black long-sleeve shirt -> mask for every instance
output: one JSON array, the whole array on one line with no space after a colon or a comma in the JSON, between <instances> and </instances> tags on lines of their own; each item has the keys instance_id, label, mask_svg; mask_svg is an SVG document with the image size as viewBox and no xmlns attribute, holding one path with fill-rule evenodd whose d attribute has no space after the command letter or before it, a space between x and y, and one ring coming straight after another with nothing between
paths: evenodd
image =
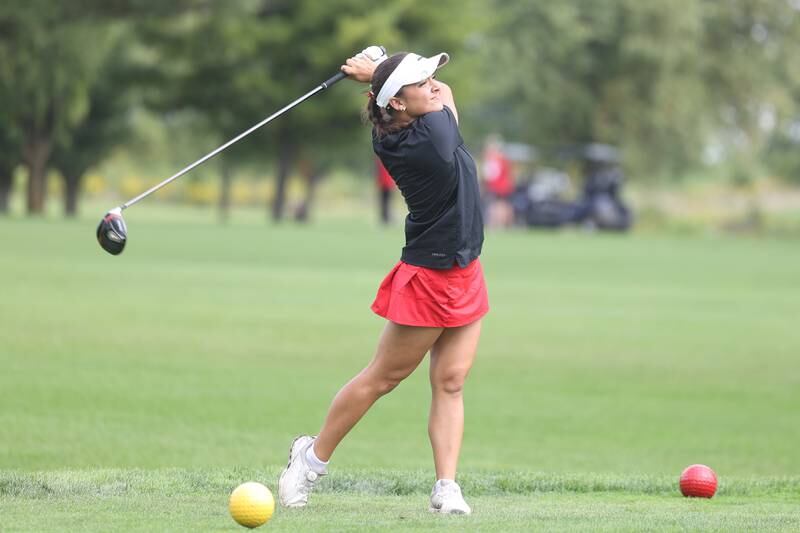
<instances>
[{"instance_id":1,"label":"black long-sleeve shirt","mask_svg":"<svg viewBox=\"0 0 800 533\"><path fill-rule=\"evenodd\" d=\"M447 269L457 264L463 268L480 255L484 237L476 164L465 146L452 111L444 105L443 110L422 115L404 129L379 137L373 132L373 148L395 181L405 200L409 211L405 225L406 243L400 259L409 264L437 269Z\"/></svg>"}]
</instances>

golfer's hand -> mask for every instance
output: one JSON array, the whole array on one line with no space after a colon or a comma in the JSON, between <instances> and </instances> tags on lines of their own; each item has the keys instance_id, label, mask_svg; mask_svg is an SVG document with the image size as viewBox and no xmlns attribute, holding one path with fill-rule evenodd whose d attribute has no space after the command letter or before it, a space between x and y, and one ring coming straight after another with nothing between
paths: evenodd
<instances>
[{"instance_id":1,"label":"golfer's hand","mask_svg":"<svg viewBox=\"0 0 800 533\"><path fill-rule=\"evenodd\" d=\"M458 112L455 103L453 94L451 89L448 85L441 81L433 78L431 81L438 93L440 98L440 101L452 111L457 124L458 122Z\"/></svg>"},{"instance_id":2,"label":"golfer's hand","mask_svg":"<svg viewBox=\"0 0 800 533\"><path fill-rule=\"evenodd\" d=\"M346 60L345 64L341 66L341 71L345 73L349 78L359 82L367 83L371 82L373 73L377 64L363 53L360 53Z\"/></svg>"}]
</instances>

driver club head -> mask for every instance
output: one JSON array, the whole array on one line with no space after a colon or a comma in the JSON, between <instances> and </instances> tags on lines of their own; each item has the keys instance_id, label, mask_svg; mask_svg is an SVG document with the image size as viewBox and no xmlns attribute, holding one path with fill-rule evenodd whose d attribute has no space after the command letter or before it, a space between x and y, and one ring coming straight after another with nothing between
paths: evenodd
<instances>
[{"instance_id":1,"label":"driver club head","mask_svg":"<svg viewBox=\"0 0 800 533\"><path fill-rule=\"evenodd\" d=\"M97 229L97 239L103 249L113 255L118 255L123 251L127 240L127 228L121 213L121 208L117 207L109 211L100 222Z\"/></svg>"}]
</instances>

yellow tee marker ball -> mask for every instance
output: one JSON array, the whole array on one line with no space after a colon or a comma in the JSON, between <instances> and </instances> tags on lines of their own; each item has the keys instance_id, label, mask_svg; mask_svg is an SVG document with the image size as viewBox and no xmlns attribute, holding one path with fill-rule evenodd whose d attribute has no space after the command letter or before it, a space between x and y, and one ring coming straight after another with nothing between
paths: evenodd
<instances>
[{"instance_id":1,"label":"yellow tee marker ball","mask_svg":"<svg viewBox=\"0 0 800 533\"><path fill-rule=\"evenodd\" d=\"M229 511L233 519L241 525L250 528L258 527L264 524L270 519L274 512L275 505L273 495L267 487L257 482L247 482L240 485L231 493L229 501Z\"/></svg>"}]
</instances>

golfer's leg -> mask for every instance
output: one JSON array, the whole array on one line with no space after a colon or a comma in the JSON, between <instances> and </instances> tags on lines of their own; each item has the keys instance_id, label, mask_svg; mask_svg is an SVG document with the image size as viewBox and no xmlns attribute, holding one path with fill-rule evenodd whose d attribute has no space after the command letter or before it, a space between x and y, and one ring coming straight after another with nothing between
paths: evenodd
<instances>
[{"instance_id":1,"label":"golfer's leg","mask_svg":"<svg viewBox=\"0 0 800 533\"><path fill-rule=\"evenodd\" d=\"M433 451L437 479L455 479L464 426L463 386L475 357L481 329L481 320L458 328L449 328L444 331L431 349L430 376L432 391L432 398L429 422L429 435Z\"/></svg>"},{"instance_id":2,"label":"golfer's leg","mask_svg":"<svg viewBox=\"0 0 800 533\"><path fill-rule=\"evenodd\" d=\"M314 452L321 461L327 461L339 443L379 397L389 392L414 371L441 333L443 328L433 328L404 326L388 322L381 336L375 356L371 363L340 390L333 400L324 423L314 444Z\"/></svg>"}]
</instances>

